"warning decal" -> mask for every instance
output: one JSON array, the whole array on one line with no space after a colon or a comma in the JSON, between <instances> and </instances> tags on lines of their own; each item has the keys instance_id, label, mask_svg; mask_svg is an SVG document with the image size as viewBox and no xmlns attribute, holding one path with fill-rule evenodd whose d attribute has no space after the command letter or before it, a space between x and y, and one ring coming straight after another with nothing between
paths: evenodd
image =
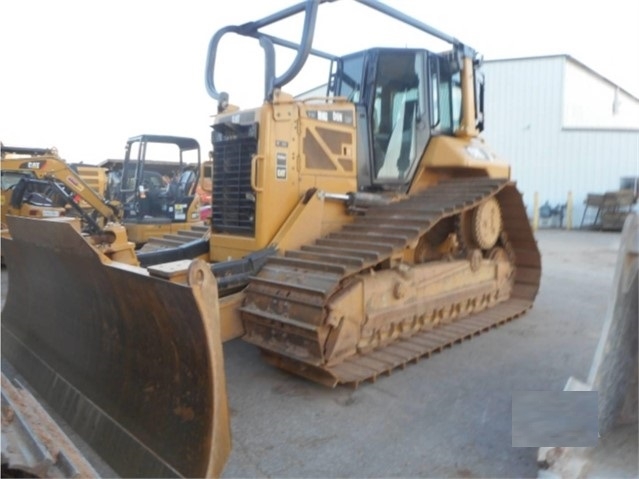
<instances>
[{"instance_id":1,"label":"warning decal","mask_svg":"<svg viewBox=\"0 0 639 479\"><path fill-rule=\"evenodd\" d=\"M276 156L276 179L286 179L287 175L287 157L286 153L279 152Z\"/></svg>"}]
</instances>

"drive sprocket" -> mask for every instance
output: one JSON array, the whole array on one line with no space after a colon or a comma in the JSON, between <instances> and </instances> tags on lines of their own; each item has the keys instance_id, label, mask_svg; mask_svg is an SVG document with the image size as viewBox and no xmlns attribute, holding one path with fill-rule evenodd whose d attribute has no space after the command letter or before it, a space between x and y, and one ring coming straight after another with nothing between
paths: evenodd
<instances>
[{"instance_id":1,"label":"drive sprocket","mask_svg":"<svg viewBox=\"0 0 639 479\"><path fill-rule=\"evenodd\" d=\"M459 219L458 228L458 233L463 246L470 250L475 248L479 248L483 250L488 250L496 244L502 231L503 225L500 206L496 198L492 197L484 201L476 207L469 211L462 212Z\"/></svg>"}]
</instances>

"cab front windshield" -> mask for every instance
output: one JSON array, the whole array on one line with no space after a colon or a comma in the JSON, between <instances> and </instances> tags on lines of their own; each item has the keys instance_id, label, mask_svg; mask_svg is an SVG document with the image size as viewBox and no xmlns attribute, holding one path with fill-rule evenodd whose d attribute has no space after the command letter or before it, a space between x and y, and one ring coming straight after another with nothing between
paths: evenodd
<instances>
[{"instance_id":1,"label":"cab front windshield","mask_svg":"<svg viewBox=\"0 0 639 479\"><path fill-rule=\"evenodd\" d=\"M424 50L398 49L376 49L345 56L339 63L331 85L334 95L346 97L350 101L365 106L368 114L372 153L371 169L374 183L405 182L410 178L430 136L439 134L452 135L460 128L462 107L460 73L447 54L438 55Z\"/></svg>"}]
</instances>

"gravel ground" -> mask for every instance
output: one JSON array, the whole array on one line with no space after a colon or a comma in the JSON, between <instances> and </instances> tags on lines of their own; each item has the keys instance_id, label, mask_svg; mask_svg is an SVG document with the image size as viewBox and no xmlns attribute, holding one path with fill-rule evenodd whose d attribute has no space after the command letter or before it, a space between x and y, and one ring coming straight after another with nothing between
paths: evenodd
<instances>
[{"instance_id":1,"label":"gravel ground","mask_svg":"<svg viewBox=\"0 0 639 479\"><path fill-rule=\"evenodd\" d=\"M606 310L619 242L619 233L551 230L539 230L537 240L542 253L543 273L540 292L532 310L521 318L377 381L361 385L358 389L343 387L328 389L280 371L262 363L257 349L239 340L229 341L224 348L233 438L233 450L223 478L257 477L533 477L537 475L536 448L511 448L511 399L513 391L561 391L570 376L586 379ZM7 271L2 269L2 296L4 300L8 281Z\"/></svg>"}]
</instances>

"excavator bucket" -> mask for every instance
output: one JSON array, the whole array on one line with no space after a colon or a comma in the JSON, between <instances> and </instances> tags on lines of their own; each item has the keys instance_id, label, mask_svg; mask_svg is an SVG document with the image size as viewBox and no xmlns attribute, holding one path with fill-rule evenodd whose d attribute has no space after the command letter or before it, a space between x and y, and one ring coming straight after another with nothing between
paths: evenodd
<instances>
[{"instance_id":1,"label":"excavator bucket","mask_svg":"<svg viewBox=\"0 0 639 479\"><path fill-rule=\"evenodd\" d=\"M2 355L39 395L113 470L123 477L214 477L220 475L230 451L230 432L222 350L218 317L217 284L208 266L203 261L192 261L188 271L188 284L180 284L153 277L145 269L114 263L88 244L70 223L61 221L8 217L12 238L2 243L9 274L9 289L2 315Z\"/></svg>"}]
</instances>

